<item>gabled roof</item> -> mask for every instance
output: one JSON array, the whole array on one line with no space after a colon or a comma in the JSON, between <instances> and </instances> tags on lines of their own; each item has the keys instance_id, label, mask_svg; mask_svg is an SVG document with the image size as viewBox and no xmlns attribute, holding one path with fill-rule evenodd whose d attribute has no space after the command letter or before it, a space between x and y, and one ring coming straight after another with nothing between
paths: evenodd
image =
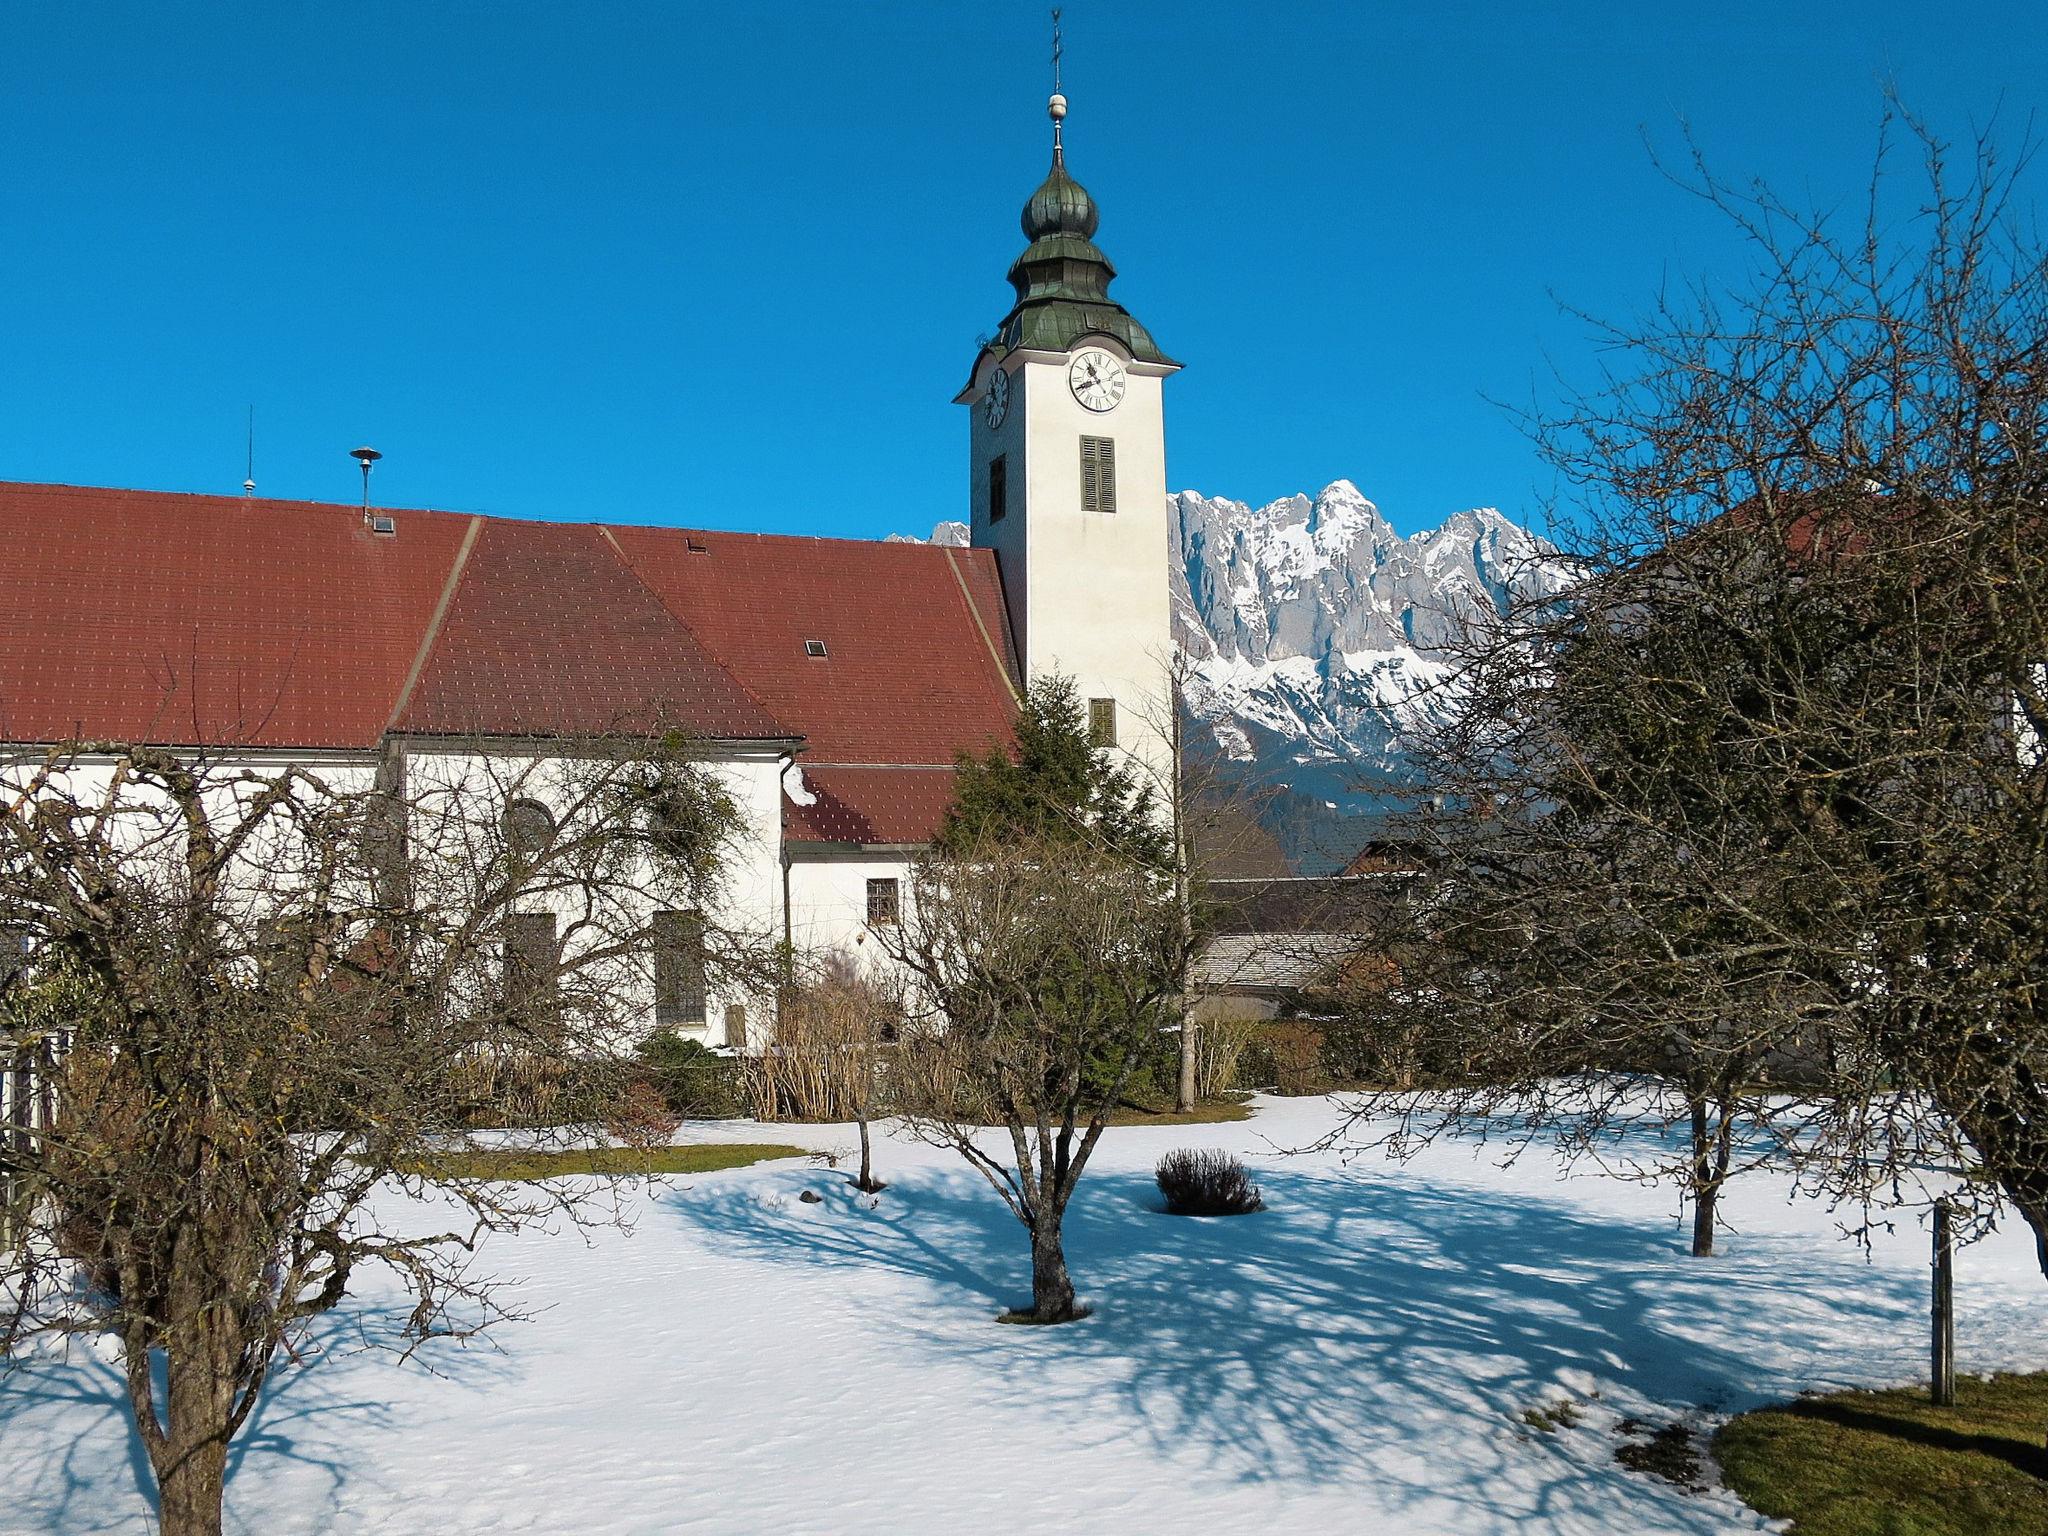
<instances>
[{"instance_id":1,"label":"gabled roof","mask_svg":"<svg viewBox=\"0 0 2048 1536\"><path fill-rule=\"evenodd\" d=\"M794 838L909 843L928 838L951 793L950 774L875 773L872 769L939 768L1010 735L1017 669L999 575L991 552L908 544L529 521L383 507L398 531L379 536L347 505L0 483L0 741L110 739L249 748L371 750L387 735L567 736L658 721L724 740L800 741L821 794L786 805Z\"/></svg>"},{"instance_id":2,"label":"gabled roof","mask_svg":"<svg viewBox=\"0 0 2048 1536\"><path fill-rule=\"evenodd\" d=\"M709 738L758 740L797 736L736 677L710 656L690 631L621 561L604 528L479 518L479 531L417 685L394 726L406 733L557 736L680 725Z\"/></svg>"},{"instance_id":3,"label":"gabled roof","mask_svg":"<svg viewBox=\"0 0 2048 1536\"><path fill-rule=\"evenodd\" d=\"M610 531L632 571L779 717L802 727L808 762L853 764L951 764L961 747L977 750L1009 735L1016 664L993 552L924 545L621 526ZM822 642L824 656L809 654L809 641Z\"/></svg>"},{"instance_id":4,"label":"gabled roof","mask_svg":"<svg viewBox=\"0 0 2048 1536\"><path fill-rule=\"evenodd\" d=\"M470 520L438 512L407 513L398 539L373 535L354 509L263 500L0 483L0 740L43 742L90 738L193 744L287 745L305 748L365 748L381 738L426 633Z\"/></svg>"}]
</instances>

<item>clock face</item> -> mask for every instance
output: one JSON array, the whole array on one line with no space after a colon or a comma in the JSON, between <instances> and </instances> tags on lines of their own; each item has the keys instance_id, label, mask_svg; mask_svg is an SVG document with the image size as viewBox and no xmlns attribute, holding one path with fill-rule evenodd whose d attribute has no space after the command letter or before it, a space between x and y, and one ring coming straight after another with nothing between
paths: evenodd
<instances>
[{"instance_id":1,"label":"clock face","mask_svg":"<svg viewBox=\"0 0 2048 1536\"><path fill-rule=\"evenodd\" d=\"M1000 427L1007 413L1010 393L1010 379L1008 373L998 367L991 377L984 403L985 420L989 428L994 429Z\"/></svg>"},{"instance_id":2,"label":"clock face","mask_svg":"<svg viewBox=\"0 0 2048 1536\"><path fill-rule=\"evenodd\" d=\"M1070 386L1077 401L1092 412L1103 413L1114 409L1124 396L1127 382L1123 366L1106 351L1092 349L1078 354L1071 362L1069 376Z\"/></svg>"}]
</instances>

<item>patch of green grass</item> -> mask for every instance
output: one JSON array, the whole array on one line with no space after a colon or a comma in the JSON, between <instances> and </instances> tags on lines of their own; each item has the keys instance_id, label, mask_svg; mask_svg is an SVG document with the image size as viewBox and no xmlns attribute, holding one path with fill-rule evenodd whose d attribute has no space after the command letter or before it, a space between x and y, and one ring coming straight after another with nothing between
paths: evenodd
<instances>
[{"instance_id":1,"label":"patch of green grass","mask_svg":"<svg viewBox=\"0 0 2048 1536\"><path fill-rule=\"evenodd\" d=\"M1112 1126L1164 1126L1237 1122L1251 1118L1252 1111L1245 1096L1233 1096L1198 1101L1190 1111L1181 1114L1166 1106L1156 1110L1129 1103L1118 1105L1107 1121Z\"/></svg>"},{"instance_id":2,"label":"patch of green grass","mask_svg":"<svg viewBox=\"0 0 2048 1536\"><path fill-rule=\"evenodd\" d=\"M1551 1404L1525 1408L1521 1416L1524 1423L1544 1433L1552 1433L1561 1428L1575 1427L1580 1421L1577 1404L1568 1399Z\"/></svg>"},{"instance_id":3,"label":"patch of green grass","mask_svg":"<svg viewBox=\"0 0 2048 1536\"><path fill-rule=\"evenodd\" d=\"M650 1148L616 1147L552 1150L520 1149L474 1149L437 1156L419 1170L437 1177L490 1179L515 1183L579 1175L645 1176L708 1173L775 1159L807 1157L806 1149L783 1144L715 1143Z\"/></svg>"},{"instance_id":4,"label":"patch of green grass","mask_svg":"<svg viewBox=\"0 0 2048 1536\"><path fill-rule=\"evenodd\" d=\"M2048 1530L2048 1373L1958 1379L1954 1408L1933 1408L1924 1388L1811 1396L1737 1416L1716 1434L1713 1448L1727 1482L1750 1505L1767 1516L1794 1521L1790 1536L2039 1536Z\"/></svg>"}]
</instances>

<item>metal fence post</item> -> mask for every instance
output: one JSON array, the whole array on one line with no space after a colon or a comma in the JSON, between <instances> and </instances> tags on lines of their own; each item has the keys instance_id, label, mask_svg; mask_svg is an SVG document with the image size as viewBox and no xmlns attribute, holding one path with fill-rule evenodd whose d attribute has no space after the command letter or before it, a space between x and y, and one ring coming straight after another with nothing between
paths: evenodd
<instances>
[{"instance_id":1,"label":"metal fence post","mask_svg":"<svg viewBox=\"0 0 2048 1536\"><path fill-rule=\"evenodd\" d=\"M1934 1207L1932 1275L1932 1373L1931 1394L1935 1406L1952 1407L1955 1400L1954 1365L1953 1254L1950 1207L1946 1200L1940 1200Z\"/></svg>"}]
</instances>

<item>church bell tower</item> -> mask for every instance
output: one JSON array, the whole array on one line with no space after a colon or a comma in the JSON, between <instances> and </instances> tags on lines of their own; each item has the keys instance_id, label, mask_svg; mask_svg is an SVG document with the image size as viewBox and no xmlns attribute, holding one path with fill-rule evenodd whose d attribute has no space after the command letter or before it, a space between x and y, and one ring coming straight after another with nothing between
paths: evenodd
<instances>
[{"instance_id":1,"label":"church bell tower","mask_svg":"<svg viewBox=\"0 0 2048 1536\"><path fill-rule=\"evenodd\" d=\"M1100 220L1094 200L1067 170L1061 134L1068 104L1060 92L1055 34L1052 170L1022 210L1027 246L1007 273L1017 301L974 361L971 378L955 401L969 407L972 543L996 551L1019 653L1027 678L1058 672L1073 679L1097 740L1130 751L1155 775L1168 763L1171 639L1162 385L1179 367L1108 291L1116 269L1092 240Z\"/></svg>"}]
</instances>

